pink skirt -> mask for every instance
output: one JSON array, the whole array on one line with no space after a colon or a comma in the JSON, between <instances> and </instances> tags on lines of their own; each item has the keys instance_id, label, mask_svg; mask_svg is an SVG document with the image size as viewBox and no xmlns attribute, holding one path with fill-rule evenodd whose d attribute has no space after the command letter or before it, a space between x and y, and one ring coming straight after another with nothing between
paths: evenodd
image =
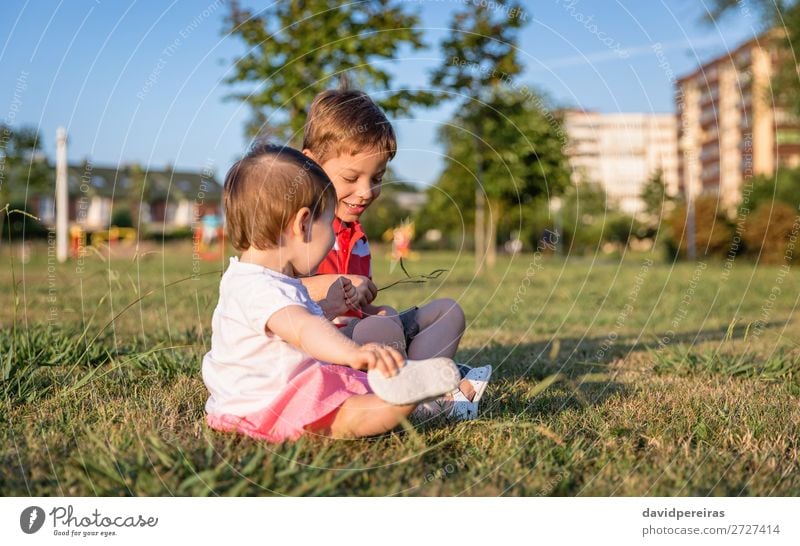
<instances>
[{"instance_id":1,"label":"pink skirt","mask_svg":"<svg viewBox=\"0 0 800 546\"><path fill-rule=\"evenodd\" d=\"M296 440L306 431L307 425L325 423L335 417L334 413L349 397L371 393L367 380L366 373L342 365L320 364L310 367L293 378L286 387L270 405L255 413L244 416L236 416L228 414L207 414L207 422L210 427L219 431L232 431L241 433L256 439L277 443Z\"/></svg>"}]
</instances>

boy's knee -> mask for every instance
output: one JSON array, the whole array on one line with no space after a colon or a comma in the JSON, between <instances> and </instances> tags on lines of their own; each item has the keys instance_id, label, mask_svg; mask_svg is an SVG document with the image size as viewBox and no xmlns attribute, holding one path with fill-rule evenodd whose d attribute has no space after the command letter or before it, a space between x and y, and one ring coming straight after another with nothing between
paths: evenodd
<instances>
[{"instance_id":1,"label":"boy's knee","mask_svg":"<svg viewBox=\"0 0 800 546\"><path fill-rule=\"evenodd\" d=\"M387 306L382 306L381 309L376 316L386 319L392 320L396 324L402 328L402 321L400 320L398 312L394 308Z\"/></svg>"},{"instance_id":2,"label":"boy's knee","mask_svg":"<svg viewBox=\"0 0 800 546\"><path fill-rule=\"evenodd\" d=\"M398 315L398 312L393 307L389 306L380 306L380 310L378 313L379 316L394 316Z\"/></svg>"},{"instance_id":3,"label":"boy's knee","mask_svg":"<svg viewBox=\"0 0 800 546\"><path fill-rule=\"evenodd\" d=\"M365 344L371 342L383 343L391 346L401 351L405 350L405 338L402 325L396 317L382 316L372 316L361 320L356 326L353 331L353 340L360 344Z\"/></svg>"},{"instance_id":4,"label":"boy's knee","mask_svg":"<svg viewBox=\"0 0 800 546\"><path fill-rule=\"evenodd\" d=\"M464 331L466 322L464 311L458 303L458 302L451 298L440 298L432 302L429 305L435 306L436 311L439 319L448 321L459 330Z\"/></svg>"}]
</instances>

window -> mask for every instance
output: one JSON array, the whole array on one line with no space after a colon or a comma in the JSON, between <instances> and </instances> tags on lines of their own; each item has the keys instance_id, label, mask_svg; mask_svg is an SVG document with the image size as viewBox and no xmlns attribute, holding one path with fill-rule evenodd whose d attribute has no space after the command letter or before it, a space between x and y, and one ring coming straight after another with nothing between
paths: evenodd
<instances>
[{"instance_id":1,"label":"window","mask_svg":"<svg viewBox=\"0 0 800 546\"><path fill-rule=\"evenodd\" d=\"M55 220L55 216L54 201L52 197L48 196L43 196L39 198L38 203L37 212L42 221L46 223L50 223Z\"/></svg>"}]
</instances>

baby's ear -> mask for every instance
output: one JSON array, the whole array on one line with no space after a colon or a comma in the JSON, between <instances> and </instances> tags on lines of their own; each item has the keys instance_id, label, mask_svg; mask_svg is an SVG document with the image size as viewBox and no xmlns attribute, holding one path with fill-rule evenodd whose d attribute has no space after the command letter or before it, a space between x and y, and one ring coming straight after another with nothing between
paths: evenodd
<instances>
[{"instance_id":1,"label":"baby's ear","mask_svg":"<svg viewBox=\"0 0 800 546\"><path fill-rule=\"evenodd\" d=\"M303 207L296 213L292 223L292 233L296 236L302 237L305 242L308 242L310 239L312 216L310 209L307 207Z\"/></svg>"}]
</instances>

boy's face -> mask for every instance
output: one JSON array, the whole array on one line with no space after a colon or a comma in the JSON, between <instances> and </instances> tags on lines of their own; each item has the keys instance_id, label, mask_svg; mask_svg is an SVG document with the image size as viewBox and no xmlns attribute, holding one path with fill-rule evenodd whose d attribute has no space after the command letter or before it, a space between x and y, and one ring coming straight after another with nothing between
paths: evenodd
<instances>
[{"instance_id":1,"label":"boy's face","mask_svg":"<svg viewBox=\"0 0 800 546\"><path fill-rule=\"evenodd\" d=\"M336 216L341 220L347 222L356 221L368 206L380 195L382 179L386 170L388 159L385 154L371 151L365 151L353 155L345 154L331 158L320 164L333 183L337 194L337 203Z\"/></svg>"}]
</instances>

